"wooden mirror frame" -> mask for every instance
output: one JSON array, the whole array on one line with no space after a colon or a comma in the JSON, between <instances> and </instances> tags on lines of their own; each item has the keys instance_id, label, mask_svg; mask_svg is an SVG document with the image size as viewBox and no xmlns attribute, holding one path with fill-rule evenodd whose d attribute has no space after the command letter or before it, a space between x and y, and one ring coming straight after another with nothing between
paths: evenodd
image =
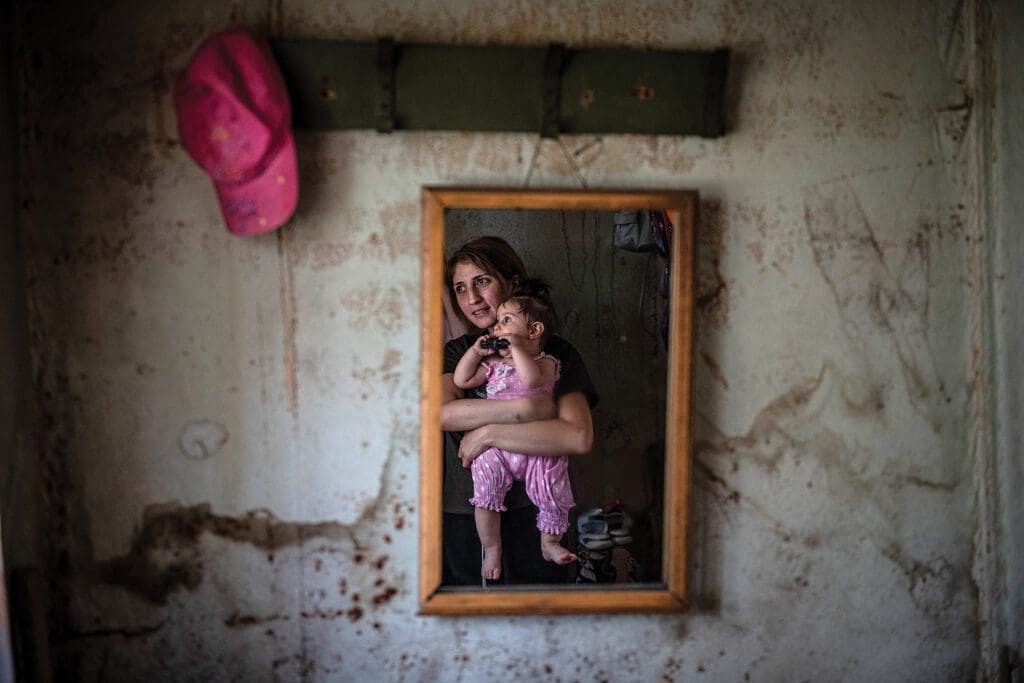
<instances>
[{"instance_id":1,"label":"wooden mirror frame","mask_svg":"<svg viewBox=\"0 0 1024 683\"><path fill-rule=\"evenodd\" d=\"M694 260L698 197L695 191L573 190L437 187L422 188L422 257L421 422L419 614L429 615L562 614L575 613L673 612L686 610L689 603L686 577L691 481L690 389L692 364ZM673 225L667 395L662 584L641 584L634 588L567 584L558 588L504 587L491 591L443 590L442 585L442 504L443 440L440 425L442 359L443 355L442 312L445 217L447 209L505 209L611 211L634 208L640 210L667 209Z\"/></svg>"}]
</instances>

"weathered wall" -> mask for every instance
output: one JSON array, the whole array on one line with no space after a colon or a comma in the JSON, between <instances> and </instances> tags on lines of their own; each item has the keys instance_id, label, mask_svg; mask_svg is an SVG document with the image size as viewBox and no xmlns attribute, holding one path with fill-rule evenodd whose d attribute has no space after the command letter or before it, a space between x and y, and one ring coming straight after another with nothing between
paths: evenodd
<instances>
[{"instance_id":1,"label":"weathered wall","mask_svg":"<svg viewBox=\"0 0 1024 683\"><path fill-rule=\"evenodd\" d=\"M996 449L999 454L994 470L994 479L999 485L997 539L1003 564L995 574L998 581L999 606L1006 630L998 640L1014 650L1008 654L1011 662L1015 655L1019 678L1024 676L1024 566L1024 507L1019 504L1020 491L1024 489L1024 461L1021 457L1024 440L1021 417L1024 412L1020 366L1021 351L1024 346L1024 308L1020 304L1020 294L1024 289L1024 235L1020 228L1024 210L1024 147L1021 143L1020 122L1024 120L1024 80L1017 65L1024 63L1024 41L1019 27L1024 26L1024 4L1003 2L996 13L998 51L995 56L994 127L989 155L993 161L994 175L990 187L996 236L987 247L993 259L995 364L997 416Z\"/></svg>"},{"instance_id":2,"label":"weathered wall","mask_svg":"<svg viewBox=\"0 0 1024 683\"><path fill-rule=\"evenodd\" d=\"M963 680L979 665L973 464L986 417L978 414L979 292L985 224L977 214L976 83L975 3L917 1L849 3L728 1L532 2L317 3L298 0L217 4L181 0L171 3L18 3L19 223L24 240L43 482L24 482L46 505L44 571L51 580L51 635L64 667L81 678L156 679L472 680L507 675L616 680L706 676L727 680ZM702 192L695 397L694 609L684 616L416 619L419 186L426 184L520 184L686 187ZM303 190L296 218L284 231L246 240L225 233L210 184L179 146L170 95L171 83L203 36L234 23L282 36L362 40L390 34L400 41L734 49L728 136L720 140L611 136L540 142L530 135L325 133L298 135Z\"/></svg>"}]
</instances>

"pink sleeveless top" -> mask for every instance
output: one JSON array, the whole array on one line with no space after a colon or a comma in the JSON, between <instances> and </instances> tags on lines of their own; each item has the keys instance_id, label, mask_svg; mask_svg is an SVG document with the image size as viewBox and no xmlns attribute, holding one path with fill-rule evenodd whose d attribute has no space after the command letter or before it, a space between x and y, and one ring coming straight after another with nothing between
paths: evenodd
<instances>
[{"instance_id":1,"label":"pink sleeveless top","mask_svg":"<svg viewBox=\"0 0 1024 683\"><path fill-rule=\"evenodd\" d=\"M539 387L531 389L524 386L513 364L505 364L502 360L491 361L482 361L487 370L486 392L489 399L512 399L544 394L551 395L555 384L560 376L560 361L542 352L535 358L539 359L545 357L550 358L555 362L556 370L552 380Z\"/></svg>"}]
</instances>

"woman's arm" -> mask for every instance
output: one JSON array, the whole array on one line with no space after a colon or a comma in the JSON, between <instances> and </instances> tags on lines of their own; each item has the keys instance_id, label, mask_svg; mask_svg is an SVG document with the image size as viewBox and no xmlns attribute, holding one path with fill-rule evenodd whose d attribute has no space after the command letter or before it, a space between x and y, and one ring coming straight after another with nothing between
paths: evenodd
<instances>
[{"instance_id":1,"label":"woman's arm","mask_svg":"<svg viewBox=\"0 0 1024 683\"><path fill-rule=\"evenodd\" d=\"M442 377L441 429L445 431L462 432L473 430L487 424L516 424L551 419L557 415L557 409L554 402L550 396L537 396L519 399L509 400L463 399L462 392L455 386L452 373L444 373Z\"/></svg>"},{"instance_id":2,"label":"woman's arm","mask_svg":"<svg viewBox=\"0 0 1024 683\"><path fill-rule=\"evenodd\" d=\"M512 355L517 373L524 387L535 389L554 381L556 376L556 365L554 360L547 356L536 359L530 356L528 352L512 344Z\"/></svg>"},{"instance_id":3,"label":"woman's arm","mask_svg":"<svg viewBox=\"0 0 1024 683\"><path fill-rule=\"evenodd\" d=\"M556 419L536 421L525 424L486 424L464 434L458 455L466 468L482 452L488 448L496 447L509 451L521 453L559 455L565 454L580 455L590 451L593 441L593 429L590 408L584 393L578 391L561 396L557 403L558 413ZM488 403L499 403L499 401L488 401Z\"/></svg>"}]
</instances>

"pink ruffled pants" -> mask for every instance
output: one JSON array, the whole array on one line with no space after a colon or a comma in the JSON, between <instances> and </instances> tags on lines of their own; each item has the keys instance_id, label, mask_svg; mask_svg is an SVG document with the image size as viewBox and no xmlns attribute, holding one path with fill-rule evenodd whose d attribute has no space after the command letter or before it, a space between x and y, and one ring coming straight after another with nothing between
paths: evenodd
<instances>
[{"instance_id":1,"label":"pink ruffled pants","mask_svg":"<svg viewBox=\"0 0 1024 683\"><path fill-rule=\"evenodd\" d=\"M471 471L474 484L474 495L469 502L475 506L500 512L506 510L504 499L514 481L525 481L527 495L538 509L537 526L542 532L555 535L564 533L568 528L568 512L575 505L568 474L568 456L545 456L514 453L492 447L480 454L471 464Z\"/></svg>"}]
</instances>

